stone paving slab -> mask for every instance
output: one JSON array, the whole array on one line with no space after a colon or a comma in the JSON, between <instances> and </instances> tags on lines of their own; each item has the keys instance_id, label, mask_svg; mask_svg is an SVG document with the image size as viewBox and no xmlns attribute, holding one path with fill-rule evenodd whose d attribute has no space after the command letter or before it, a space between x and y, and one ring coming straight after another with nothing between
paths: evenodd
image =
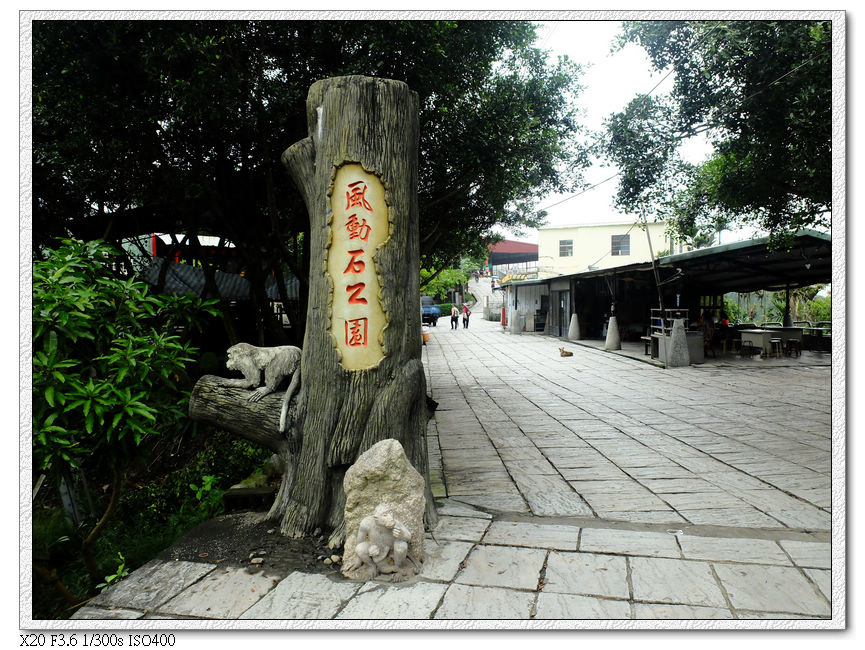
<instances>
[{"instance_id":1,"label":"stone paving slab","mask_svg":"<svg viewBox=\"0 0 865 650\"><path fill-rule=\"evenodd\" d=\"M795 564L801 567L820 568L831 569L831 544L827 542L811 542L788 540L780 540L780 545L790 556Z\"/></svg>"},{"instance_id":2,"label":"stone paving slab","mask_svg":"<svg viewBox=\"0 0 865 650\"><path fill-rule=\"evenodd\" d=\"M726 492L720 491L714 492L703 492L691 494L668 494L664 495L664 500L675 509L679 511L684 511L700 509L725 509L729 508L742 509L748 508L749 504L738 498Z\"/></svg>"},{"instance_id":3,"label":"stone paving slab","mask_svg":"<svg viewBox=\"0 0 865 650\"><path fill-rule=\"evenodd\" d=\"M420 577L430 580L443 581L452 581L474 544L470 542L442 540L437 542L431 539L425 539L425 556Z\"/></svg>"},{"instance_id":4,"label":"stone paving slab","mask_svg":"<svg viewBox=\"0 0 865 650\"><path fill-rule=\"evenodd\" d=\"M331 619L347 601L359 590L361 584L352 582L333 580L324 575L293 572L283 580L260 600L241 615L240 619Z\"/></svg>"},{"instance_id":5,"label":"stone paving slab","mask_svg":"<svg viewBox=\"0 0 865 650\"><path fill-rule=\"evenodd\" d=\"M366 583L359 593L353 597L335 618L340 619L370 619L374 620L411 619L430 619L434 611L438 606L448 585L440 583L418 582L409 585L374 583Z\"/></svg>"},{"instance_id":6,"label":"stone paving slab","mask_svg":"<svg viewBox=\"0 0 865 650\"><path fill-rule=\"evenodd\" d=\"M735 618L729 609L700 606L680 605L672 605L656 603L634 603L634 619L679 619L684 620L731 619Z\"/></svg>"},{"instance_id":7,"label":"stone paving slab","mask_svg":"<svg viewBox=\"0 0 865 650\"><path fill-rule=\"evenodd\" d=\"M726 562L780 565L792 565L787 556L774 541L755 539L748 539L704 537L689 535L680 535L678 539L684 558L689 559L708 560Z\"/></svg>"},{"instance_id":8,"label":"stone paving slab","mask_svg":"<svg viewBox=\"0 0 865 650\"><path fill-rule=\"evenodd\" d=\"M436 539L441 540L460 540L474 542L480 541L490 524L488 519L464 517L440 517L439 522L433 532Z\"/></svg>"},{"instance_id":9,"label":"stone paving slab","mask_svg":"<svg viewBox=\"0 0 865 650\"><path fill-rule=\"evenodd\" d=\"M823 595L827 600L831 600L832 596L831 591L831 571L824 569L804 569L805 574L817 585Z\"/></svg>"},{"instance_id":10,"label":"stone paving slab","mask_svg":"<svg viewBox=\"0 0 865 650\"><path fill-rule=\"evenodd\" d=\"M592 510L578 494L572 491L552 492L530 489L526 488L523 493L533 514L540 516L567 516L571 517L586 516L592 516Z\"/></svg>"},{"instance_id":11,"label":"stone paving slab","mask_svg":"<svg viewBox=\"0 0 865 650\"><path fill-rule=\"evenodd\" d=\"M662 478L644 479L640 481L647 489L657 494L671 494L684 493L691 494L717 491L717 487L703 478Z\"/></svg>"},{"instance_id":12,"label":"stone paving slab","mask_svg":"<svg viewBox=\"0 0 865 650\"><path fill-rule=\"evenodd\" d=\"M496 512L500 511L518 513L524 513L529 511L526 502L516 489L511 492L500 494L462 495L454 495L458 501L464 502L470 505Z\"/></svg>"},{"instance_id":13,"label":"stone paving slab","mask_svg":"<svg viewBox=\"0 0 865 650\"><path fill-rule=\"evenodd\" d=\"M481 541L486 545L502 545L576 551L580 528L575 526L496 521L492 523Z\"/></svg>"},{"instance_id":14,"label":"stone paving slab","mask_svg":"<svg viewBox=\"0 0 865 650\"><path fill-rule=\"evenodd\" d=\"M106 590L91 600L90 605L103 605L110 604L117 607L141 610L153 610L205 576L215 570L214 564L183 561L168 561L154 560L141 567L126 579Z\"/></svg>"},{"instance_id":15,"label":"stone paving slab","mask_svg":"<svg viewBox=\"0 0 865 650\"><path fill-rule=\"evenodd\" d=\"M674 536L666 533L597 528L584 528L582 532L579 549L583 552L594 552L657 557L680 558L681 552Z\"/></svg>"},{"instance_id":16,"label":"stone paving slab","mask_svg":"<svg viewBox=\"0 0 865 650\"><path fill-rule=\"evenodd\" d=\"M678 510L679 514L691 523L698 525L720 525L734 527L767 528L779 528L784 530L785 526L776 519L752 507L746 508L717 508L686 510Z\"/></svg>"},{"instance_id":17,"label":"stone paving slab","mask_svg":"<svg viewBox=\"0 0 865 650\"><path fill-rule=\"evenodd\" d=\"M657 496L649 492L639 493L630 493L626 492L621 494L582 494L583 497L595 511L629 511L633 512L648 511L658 511L671 510L668 504Z\"/></svg>"},{"instance_id":18,"label":"stone paving slab","mask_svg":"<svg viewBox=\"0 0 865 650\"><path fill-rule=\"evenodd\" d=\"M767 514L778 520L787 527L795 529L822 530L829 530L831 527L831 517L830 513L822 511L816 508L803 508L795 510L767 510Z\"/></svg>"},{"instance_id":19,"label":"stone paving slab","mask_svg":"<svg viewBox=\"0 0 865 650\"><path fill-rule=\"evenodd\" d=\"M460 584L453 584L448 587L441 605L436 612L434 618L451 620L492 619L508 620L529 618L535 598L534 593L496 587L485 587Z\"/></svg>"},{"instance_id":20,"label":"stone paving slab","mask_svg":"<svg viewBox=\"0 0 865 650\"><path fill-rule=\"evenodd\" d=\"M784 567L770 567L739 565L715 565L715 569L734 607L738 609L759 611L825 615L829 614L829 605L819 593L797 569Z\"/></svg>"},{"instance_id":21,"label":"stone paving slab","mask_svg":"<svg viewBox=\"0 0 865 650\"><path fill-rule=\"evenodd\" d=\"M686 562L665 558L634 557L629 559L634 600L652 601L676 604L722 607L726 606L724 595L715 579L709 563L696 561Z\"/></svg>"},{"instance_id":22,"label":"stone paving slab","mask_svg":"<svg viewBox=\"0 0 865 650\"><path fill-rule=\"evenodd\" d=\"M613 521L620 521L641 523L648 524L669 524L669 525L686 523L684 519L678 514L670 509L665 511L599 511L597 516Z\"/></svg>"},{"instance_id":23,"label":"stone paving slab","mask_svg":"<svg viewBox=\"0 0 865 650\"><path fill-rule=\"evenodd\" d=\"M573 553L551 552L548 558L543 591L551 593L561 593L629 599L628 570L625 558L620 556L585 553Z\"/></svg>"},{"instance_id":24,"label":"stone paving slab","mask_svg":"<svg viewBox=\"0 0 865 650\"><path fill-rule=\"evenodd\" d=\"M472 551L465 563L465 567L454 580L458 583L480 586L492 586L531 590L537 589L541 570L547 551L537 549L488 546L477 546Z\"/></svg>"},{"instance_id":25,"label":"stone paving slab","mask_svg":"<svg viewBox=\"0 0 865 650\"><path fill-rule=\"evenodd\" d=\"M589 619L597 619L618 620L631 618L631 606L627 601L606 599L569 594L541 592L538 596L534 619L582 620Z\"/></svg>"},{"instance_id":26,"label":"stone paving slab","mask_svg":"<svg viewBox=\"0 0 865 650\"><path fill-rule=\"evenodd\" d=\"M453 500L445 499L437 500L437 510L440 517L448 516L482 518L487 519L491 519L492 515L479 509L470 506Z\"/></svg>"},{"instance_id":27,"label":"stone paving slab","mask_svg":"<svg viewBox=\"0 0 865 650\"><path fill-rule=\"evenodd\" d=\"M70 618L74 620L134 620L143 618L144 614L142 611L120 608L119 607L111 609L93 606L85 606L74 613Z\"/></svg>"},{"instance_id":28,"label":"stone paving slab","mask_svg":"<svg viewBox=\"0 0 865 650\"><path fill-rule=\"evenodd\" d=\"M262 572L251 574L244 568L231 568L223 570L218 569L157 608L158 613L173 614L218 619L237 619L248 609L254 605L270 591L278 580Z\"/></svg>"}]
</instances>

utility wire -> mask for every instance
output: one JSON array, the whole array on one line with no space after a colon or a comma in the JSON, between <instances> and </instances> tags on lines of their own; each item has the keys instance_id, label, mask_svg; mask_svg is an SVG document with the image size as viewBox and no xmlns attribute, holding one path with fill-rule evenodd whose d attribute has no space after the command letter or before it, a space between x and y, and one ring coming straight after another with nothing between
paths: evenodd
<instances>
[{"instance_id":1,"label":"utility wire","mask_svg":"<svg viewBox=\"0 0 865 650\"><path fill-rule=\"evenodd\" d=\"M766 84L740 101L739 103L745 103L757 95L763 92L783 79L793 73L817 59L821 55L816 55L772 81ZM578 193L539 209L539 211L548 209L570 200L578 197L606 182L622 174L620 171L607 178L583 190ZM693 137L693 133L679 135L676 139L680 141ZM651 90L646 94L649 95L664 81L665 77ZM711 128L713 125L707 123L706 128Z\"/></svg>"}]
</instances>

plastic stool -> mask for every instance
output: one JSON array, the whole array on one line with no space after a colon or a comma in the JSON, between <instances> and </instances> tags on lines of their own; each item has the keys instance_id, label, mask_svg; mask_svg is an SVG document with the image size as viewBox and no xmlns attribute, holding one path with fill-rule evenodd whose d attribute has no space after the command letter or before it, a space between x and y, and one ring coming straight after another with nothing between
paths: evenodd
<instances>
[{"instance_id":1,"label":"plastic stool","mask_svg":"<svg viewBox=\"0 0 865 650\"><path fill-rule=\"evenodd\" d=\"M795 356L797 358L801 356L801 341L797 339L789 339L787 342L786 355L791 357Z\"/></svg>"},{"instance_id":2,"label":"plastic stool","mask_svg":"<svg viewBox=\"0 0 865 650\"><path fill-rule=\"evenodd\" d=\"M773 356L780 357L783 355L783 344L782 339L774 338L770 340L771 348L771 352Z\"/></svg>"}]
</instances>

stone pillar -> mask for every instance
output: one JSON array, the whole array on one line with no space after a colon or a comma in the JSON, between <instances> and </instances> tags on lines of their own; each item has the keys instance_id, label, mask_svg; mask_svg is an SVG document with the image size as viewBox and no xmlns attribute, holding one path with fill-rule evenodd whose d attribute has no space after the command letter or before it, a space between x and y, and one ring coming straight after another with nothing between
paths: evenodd
<instances>
[{"instance_id":1,"label":"stone pillar","mask_svg":"<svg viewBox=\"0 0 865 650\"><path fill-rule=\"evenodd\" d=\"M684 323L684 319L675 319L673 325L668 346L666 364L667 368L676 367L686 367L690 365L690 358L688 349L687 338Z\"/></svg>"},{"instance_id":2,"label":"stone pillar","mask_svg":"<svg viewBox=\"0 0 865 650\"><path fill-rule=\"evenodd\" d=\"M567 337L569 341L570 340L580 340L581 338L578 315L576 313L571 315L571 318Z\"/></svg>"},{"instance_id":3,"label":"stone pillar","mask_svg":"<svg viewBox=\"0 0 865 650\"><path fill-rule=\"evenodd\" d=\"M509 311L508 324L509 330L511 334L521 334L521 329L520 325L519 312L514 308Z\"/></svg>"},{"instance_id":4,"label":"stone pillar","mask_svg":"<svg viewBox=\"0 0 865 650\"><path fill-rule=\"evenodd\" d=\"M604 349L607 350L621 350L621 341L617 325L617 320L615 316L610 316L608 324L607 333Z\"/></svg>"}]
</instances>

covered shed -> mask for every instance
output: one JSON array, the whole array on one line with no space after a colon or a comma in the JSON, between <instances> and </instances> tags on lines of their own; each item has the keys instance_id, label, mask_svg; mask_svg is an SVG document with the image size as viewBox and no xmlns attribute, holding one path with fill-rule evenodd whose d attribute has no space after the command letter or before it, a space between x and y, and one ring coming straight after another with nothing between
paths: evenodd
<instances>
[{"instance_id":1,"label":"covered shed","mask_svg":"<svg viewBox=\"0 0 865 650\"><path fill-rule=\"evenodd\" d=\"M814 230L804 230L795 235L789 248L769 249L769 238L752 239L659 258L658 263L662 269L680 270L689 290L713 294L732 292L746 293L759 290L776 291L831 282L832 271L831 246L831 236Z\"/></svg>"},{"instance_id":2,"label":"covered shed","mask_svg":"<svg viewBox=\"0 0 865 650\"><path fill-rule=\"evenodd\" d=\"M536 267L538 259L538 245L530 243L511 240L504 240L488 247L487 267L492 273L508 270L526 270L530 267Z\"/></svg>"},{"instance_id":3,"label":"covered shed","mask_svg":"<svg viewBox=\"0 0 865 650\"><path fill-rule=\"evenodd\" d=\"M566 335L571 314L578 314L582 336L589 338L599 338L614 305L622 340L638 340L650 324L651 310L658 307L659 287L666 307L688 310L689 316L695 318L705 309L720 311L722 295L731 292L747 293L759 290L780 291L832 281L832 244L830 234L805 229L794 236L788 247L769 249L769 237L752 239L658 258L658 285L651 262L640 263L579 273L540 281L547 284L549 309L545 331L556 336Z\"/></svg>"}]
</instances>

